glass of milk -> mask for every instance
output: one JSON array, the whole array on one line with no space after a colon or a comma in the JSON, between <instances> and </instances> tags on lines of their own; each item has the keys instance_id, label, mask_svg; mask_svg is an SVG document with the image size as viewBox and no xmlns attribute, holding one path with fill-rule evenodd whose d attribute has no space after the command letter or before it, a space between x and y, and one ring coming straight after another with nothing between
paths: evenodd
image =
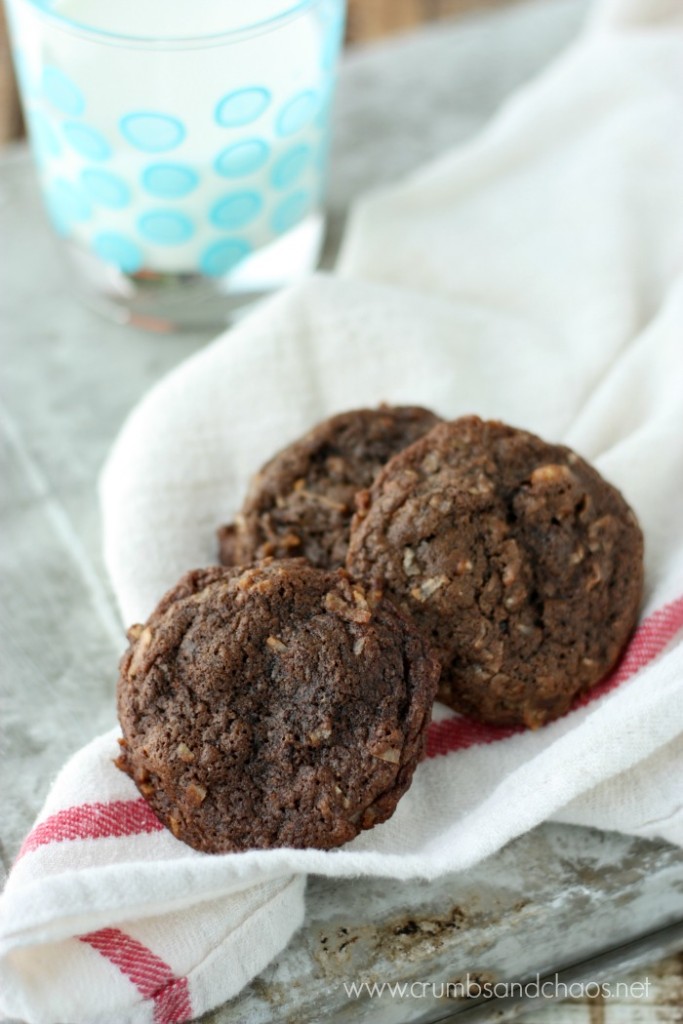
<instances>
[{"instance_id":1,"label":"glass of milk","mask_svg":"<svg viewBox=\"0 0 683 1024\"><path fill-rule=\"evenodd\" d=\"M335 66L343 33L344 0L7 0L14 51L26 119L48 213L76 268L73 277L85 297L115 318L161 331L226 323L234 307L311 271L318 261L324 228L323 202Z\"/></svg>"}]
</instances>

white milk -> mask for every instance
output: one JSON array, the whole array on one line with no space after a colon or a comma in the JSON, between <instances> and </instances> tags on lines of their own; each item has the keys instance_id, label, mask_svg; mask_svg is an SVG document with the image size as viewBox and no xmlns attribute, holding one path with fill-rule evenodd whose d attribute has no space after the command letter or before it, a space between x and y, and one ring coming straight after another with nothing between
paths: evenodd
<instances>
[{"instance_id":1,"label":"white milk","mask_svg":"<svg viewBox=\"0 0 683 1024\"><path fill-rule=\"evenodd\" d=\"M49 209L60 232L126 271L224 274L247 255L278 239L320 207L327 141L327 117L343 14L342 0L323 0L297 13L291 0L58 0L49 10L69 21L43 17L28 0L9 0L25 104ZM290 13L269 28L252 29L255 20ZM240 29L234 39L224 33Z\"/></svg>"}]
</instances>

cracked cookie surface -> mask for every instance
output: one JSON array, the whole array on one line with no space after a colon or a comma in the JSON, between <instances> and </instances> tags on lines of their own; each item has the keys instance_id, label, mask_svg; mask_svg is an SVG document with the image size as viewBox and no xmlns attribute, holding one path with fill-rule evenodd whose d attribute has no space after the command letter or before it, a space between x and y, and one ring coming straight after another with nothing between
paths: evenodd
<instances>
[{"instance_id":1,"label":"cracked cookie surface","mask_svg":"<svg viewBox=\"0 0 683 1024\"><path fill-rule=\"evenodd\" d=\"M456 710L492 723L537 726L566 712L575 698L599 682L614 666L636 622L643 584L643 539L637 520L620 493L574 452L498 422L466 417L439 426L386 464L370 490L358 494L358 511L352 526L347 567L355 577L381 585L409 613L433 643L442 665L438 698Z\"/></svg>"},{"instance_id":2,"label":"cracked cookie surface","mask_svg":"<svg viewBox=\"0 0 683 1024\"><path fill-rule=\"evenodd\" d=\"M278 846L331 848L390 817L421 759L440 667L416 627L387 600L351 581L343 570L325 573L299 560L268 561L245 569L215 567L186 574L161 602L146 624L132 627L118 682L118 710L124 737L117 765L130 775L159 818L183 841L204 852L225 852Z\"/></svg>"},{"instance_id":3,"label":"cracked cookie surface","mask_svg":"<svg viewBox=\"0 0 683 1024\"><path fill-rule=\"evenodd\" d=\"M370 486L379 469L396 453L414 442L441 420L424 408L382 406L377 409L361 409L341 414L324 421L276 455L253 477L246 500L234 523L218 530L220 562L225 565L241 565L269 556L280 558L302 556L320 568L335 568L344 565L356 491Z\"/></svg>"}]
</instances>

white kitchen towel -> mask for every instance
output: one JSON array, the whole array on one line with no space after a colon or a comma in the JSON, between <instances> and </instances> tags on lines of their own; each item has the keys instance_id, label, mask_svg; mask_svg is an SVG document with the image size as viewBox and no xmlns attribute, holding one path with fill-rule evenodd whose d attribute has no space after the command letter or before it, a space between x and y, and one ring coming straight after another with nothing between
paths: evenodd
<instances>
[{"instance_id":1,"label":"white kitchen towel","mask_svg":"<svg viewBox=\"0 0 683 1024\"><path fill-rule=\"evenodd\" d=\"M683 137L679 131L683 93L683 36L676 2L611 2L596 13L590 32L535 82L517 95L479 138L395 188L365 200L354 213L338 277L321 277L278 295L161 382L131 414L101 478L106 557L125 624L146 618L163 591L186 569L215 560L215 526L235 514L249 476L264 459L324 415L381 401L421 403L448 417L473 412L509 421L575 447L621 489L641 519L646 539L646 590L640 625L616 673L564 718L536 731L489 728L466 720L437 705L426 758L392 819L336 851L278 850L219 856L197 854L160 827L130 780L115 769L116 731L99 738L75 756L60 775L9 879L0 909L0 1005L7 1014L32 1022L179 1022L198 1015L234 994L282 948L303 917L305 874L429 877L469 866L549 816L683 842L680 777L683 754L683 345Z\"/></svg>"}]
</instances>

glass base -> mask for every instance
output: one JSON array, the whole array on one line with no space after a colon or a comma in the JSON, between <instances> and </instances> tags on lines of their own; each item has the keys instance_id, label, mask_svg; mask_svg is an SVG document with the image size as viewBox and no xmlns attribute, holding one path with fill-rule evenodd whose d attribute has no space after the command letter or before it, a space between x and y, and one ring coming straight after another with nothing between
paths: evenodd
<instances>
[{"instance_id":1,"label":"glass base","mask_svg":"<svg viewBox=\"0 0 683 1024\"><path fill-rule=\"evenodd\" d=\"M322 250L325 230L325 215L319 211L313 213L282 237L254 253L223 276L208 277L193 273L157 273L146 271L129 274L103 261L90 250L84 250L75 242L66 240L65 244L75 271L77 294L87 306L113 321L160 333L187 330L220 329L235 321L248 305L284 286L308 275L317 267Z\"/></svg>"}]
</instances>

